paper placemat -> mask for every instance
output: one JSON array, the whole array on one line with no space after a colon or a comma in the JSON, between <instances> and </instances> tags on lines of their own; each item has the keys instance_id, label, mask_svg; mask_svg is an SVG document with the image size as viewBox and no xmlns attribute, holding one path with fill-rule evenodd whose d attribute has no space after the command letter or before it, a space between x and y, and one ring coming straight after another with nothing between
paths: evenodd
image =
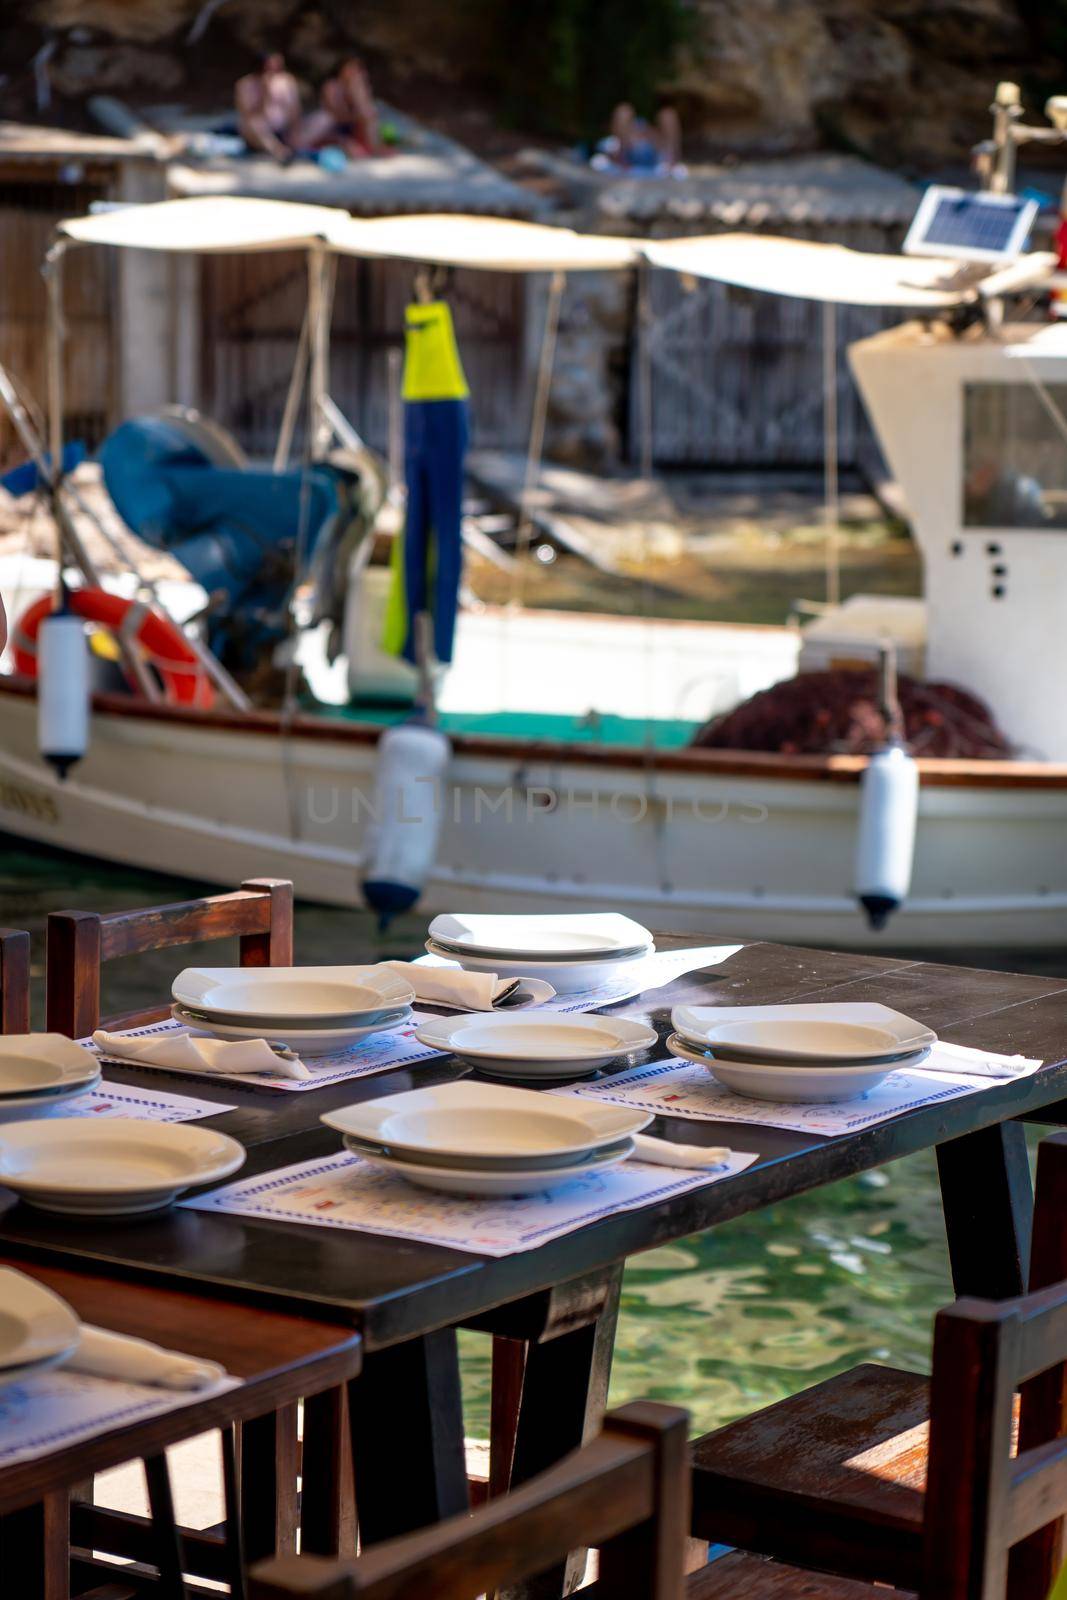
<instances>
[{"instance_id":1,"label":"paper placemat","mask_svg":"<svg viewBox=\"0 0 1067 1600\"><path fill-rule=\"evenodd\" d=\"M665 985L692 971L720 964L743 947L735 944L688 948L654 953L626 965L620 974L586 990L556 996L538 1007L525 1009L524 1015L534 1011L574 1014L614 1005ZM418 959L418 964L457 968L460 964L430 953Z\"/></svg>"},{"instance_id":2,"label":"paper placemat","mask_svg":"<svg viewBox=\"0 0 1067 1600\"><path fill-rule=\"evenodd\" d=\"M232 1105L214 1102L139 1086L114 1084L105 1079L98 1088L54 1108L48 1115L56 1117L77 1117L122 1118L170 1123L186 1122L221 1114L235 1109Z\"/></svg>"},{"instance_id":3,"label":"paper placemat","mask_svg":"<svg viewBox=\"0 0 1067 1600\"><path fill-rule=\"evenodd\" d=\"M968 1073L962 1063L959 1071L926 1071L919 1069L893 1072L867 1094L831 1104L797 1104L744 1097L720 1085L702 1066L672 1057L623 1071L603 1081L551 1090L554 1094L575 1095L648 1110L656 1115L767 1126L826 1135L838 1135L862 1130L919 1107L994 1088L1006 1080ZM977 1067L991 1058L980 1052L953 1046L947 1062L973 1055ZM1026 1072L1035 1072L1043 1063L1033 1059L992 1057L996 1060L1015 1060L1025 1064Z\"/></svg>"},{"instance_id":4,"label":"paper placemat","mask_svg":"<svg viewBox=\"0 0 1067 1600\"><path fill-rule=\"evenodd\" d=\"M59 1369L29 1377L0 1391L0 1469L83 1441L96 1435L202 1401L239 1386L239 1380L227 1376L194 1393L170 1391L161 1388L78 1374Z\"/></svg>"},{"instance_id":5,"label":"paper placemat","mask_svg":"<svg viewBox=\"0 0 1067 1600\"><path fill-rule=\"evenodd\" d=\"M369 1037L346 1050L304 1059L312 1076L307 1079L292 1079L263 1074L245 1074L210 1072L182 1073L178 1068L146 1067L142 1070L191 1078L208 1078L215 1082L239 1083L272 1090L301 1092L387 1070L416 1064L446 1053L419 1043L414 1037L415 1028L432 1015L416 1011L408 1024L402 1028ZM129 1037L144 1037L192 1032L187 1026L171 1019L142 1027L119 1031ZM139 1067L138 1063L104 1055L103 1059L128 1067ZM98 1047L89 1040L78 1041L100 1054Z\"/></svg>"},{"instance_id":6,"label":"paper placemat","mask_svg":"<svg viewBox=\"0 0 1067 1600\"><path fill-rule=\"evenodd\" d=\"M633 1161L574 1180L551 1192L516 1198L469 1199L441 1194L415 1186L347 1151L325 1159L297 1164L232 1184L181 1203L190 1208L379 1234L497 1257L532 1249L593 1222L682 1194L740 1172L757 1159L755 1154L734 1151L720 1166L689 1172Z\"/></svg>"}]
</instances>

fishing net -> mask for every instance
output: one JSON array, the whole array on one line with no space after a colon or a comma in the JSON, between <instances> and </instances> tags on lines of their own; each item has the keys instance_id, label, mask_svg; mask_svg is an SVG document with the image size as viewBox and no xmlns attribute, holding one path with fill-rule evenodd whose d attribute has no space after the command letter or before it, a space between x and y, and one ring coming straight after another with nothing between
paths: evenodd
<instances>
[{"instance_id":1,"label":"fishing net","mask_svg":"<svg viewBox=\"0 0 1067 1600\"><path fill-rule=\"evenodd\" d=\"M887 730L880 706L878 673L874 670L842 668L801 674L764 690L706 724L693 736L693 746L793 754L868 753L884 743ZM987 706L979 698L952 684L920 681L901 675L898 688L907 746L915 756L969 759L1006 759L1015 752L996 724Z\"/></svg>"}]
</instances>

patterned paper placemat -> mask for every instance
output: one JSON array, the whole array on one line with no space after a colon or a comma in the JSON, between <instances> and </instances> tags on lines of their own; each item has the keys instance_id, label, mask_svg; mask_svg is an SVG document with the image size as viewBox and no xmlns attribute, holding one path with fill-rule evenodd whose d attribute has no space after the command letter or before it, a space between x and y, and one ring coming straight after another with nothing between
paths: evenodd
<instances>
[{"instance_id":1,"label":"patterned paper placemat","mask_svg":"<svg viewBox=\"0 0 1067 1600\"><path fill-rule=\"evenodd\" d=\"M975 1074L967 1075L962 1060L958 1071L895 1071L864 1095L828 1104L798 1104L745 1097L720 1085L703 1066L673 1057L626 1070L600 1081L548 1091L644 1109L662 1116L769 1126L824 1135L840 1135L867 1128L919 1107L994 1088L1005 1081ZM972 1051L977 1065L991 1058L983 1052ZM952 1047L951 1062L964 1056L963 1047ZM1037 1071L1042 1062L1028 1059L1028 1071Z\"/></svg>"},{"instance_id":2,"label":"patterned paper placemat","mask_svg":"<svg viewBox=\"0 0 1067 1600\"><path fill-rule=\"evenodd\" d=\"M415 1028L430 1017L428 1013L413 1012L410 1022L402 1028L369 1037L346 1050L304 1059L312 1077L305 1079L292 1079L263 1074L214 1073L210 1072L183 1073L177 1068L148 1067L144 1070L188 1078L208 1078L215 1082L229 1082L288 1092L304 1092L328 1085L418 1063L443 1055L442 1051L420 1044L414 1037ZM127 1037L151 1037L192 1031L172 1018L152 1025L122 1031ZM142 1064L106 1056L102 1058L128 1067ZM97 1050L90 1040L83 1040L87 1047Z\"/></svg>"},{"instance_id":3,"label":"patterned paper placemat","mask_svg":"<svg viewBox=\"0 0 1067 1600\"><path fill-rule=\"evenodd\" d=\"M208 1399L239 1386L239 1380L226 1376L203 1390L178 1392L157 1387L78 1374L60 1368L31 1376L0 1390L0 1468L36 1458L57 1449L68 1447L120 1426L125 1426Z\"/></svg>"},{"instance_id":4,"label":"patterned paper placemat","mask_svg":"<svg viewBox=\"0 0 1067 1600\"><path fill-rule=\"evenodd\" d=\"M632 1210L711 1184L741 1171L758 1158L755 1154L734 1151L716 1168L686 1171L630 1160L608 1171L593 1172L551 1191L523 1197L479 1199L451 1196L418 1187L348 1152L299 1164L236 1182L181 1203L190 1208L379 1234L491 1256L503 1256L536 1248L560 1236L620 1212Z\"/></svg>"},{"instance_id":5,"label":"patterned paper placemat","mask_svg":"<svg viewBox=\"0 0 1067 1600\"><path fill-rule=\"evenodd\" d=\"M234 1106L140 1086L111 1083L105 1078L97 1088L55 1108L51 1115L58 1117L130 1118L140 1120L174 1123L197 1120L234 1110Z\"/></svg>"}]
</instances>

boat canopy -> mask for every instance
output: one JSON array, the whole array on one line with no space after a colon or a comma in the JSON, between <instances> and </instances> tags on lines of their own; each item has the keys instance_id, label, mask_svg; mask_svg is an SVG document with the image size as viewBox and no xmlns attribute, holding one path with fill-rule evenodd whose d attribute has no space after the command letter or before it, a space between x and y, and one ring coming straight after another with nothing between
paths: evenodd
<instances>
[{"instance_id":1,"label":"boat canopy","mask_svg":"<svg viewBox=\"0 0 1067 1600\"><path fill-rule=\"evenodd\" d=\"M510 272L616 270L638 264L645 241L595 234L583 234L567 228L497 217L432 214L395 216L366 220L348 217L329 237L332 248L344 254L414 260L443 265Z\"/></svg>"},{"instance_id":2,"label":"boat canopy","mask_svg":"<svg viewBox=\"0 0 1067 1600\"><path fill-rule=\"evenodd\" d=\"M764 292L829 303L935 310L974 300L979 272L956 261L861 252L839 245L744 233L730 233L644 242L643 253L656 266Z\"/></svg>"},{"instance_id":3,"label":"boat canopy","mask_svg":"<svg viewBox=\"0 0 1067 1600\"><path fill-rule=\"evenodd\" d=\"M349 221L348 213L337 208L248 197L208 196L119 206L61 222L57 230L64 237L82 243L164 251L204 253L304 249L325 242L331 228Z\"/></svg>"}]
</instances>

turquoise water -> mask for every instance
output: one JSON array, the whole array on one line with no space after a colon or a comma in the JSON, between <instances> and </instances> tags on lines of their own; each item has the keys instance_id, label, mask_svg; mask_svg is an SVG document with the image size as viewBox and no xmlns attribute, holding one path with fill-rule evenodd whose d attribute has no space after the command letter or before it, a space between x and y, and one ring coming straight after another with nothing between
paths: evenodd
<instances>
[{"instance_id":1,"label":"turquoise water","mask_svg":"<svg viewBox=\"0 0 1067 1600\"><path fill-rule=\"evenodd\" d=\"M612 1404L642 1395L686 1405L701 1432L866 1359L927 1369L932 1313L951 1296L933 1154L909 1158L865 1177L844 1181L635 1259L626 1275L611 1395ZM77 906L105 910L182 898L201 886L36 850L0 836L0 925L28 927L35 936L35 970L40 974L40 936L48 910ZM369 917L358 911L304 905L297 911L297 949L304 962L375 959L384 951ZM152 1002L168 989L175 965L171 952L107 968L104 1010L117 1011ZM488 1423L489 1351L485 1338L463 1335L463 1361L469 1432L485 1437ZM388 954L414 954L422 937L423 921L415 917L389 935ZM224 946L213 945L216 960L229 960Z\"/></svg>"}]
</instances>

